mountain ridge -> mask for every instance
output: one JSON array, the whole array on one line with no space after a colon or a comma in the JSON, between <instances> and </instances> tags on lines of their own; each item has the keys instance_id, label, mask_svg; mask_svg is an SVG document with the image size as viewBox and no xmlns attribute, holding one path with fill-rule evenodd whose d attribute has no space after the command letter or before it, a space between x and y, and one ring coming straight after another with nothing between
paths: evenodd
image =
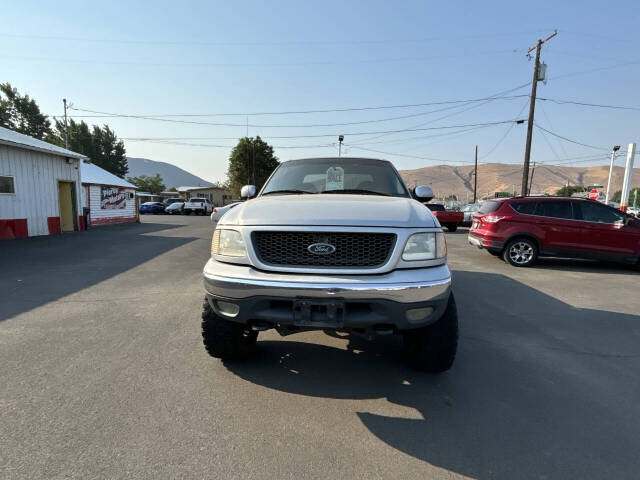
<instances>
[{"instance_id":1,"label":"mountain ridge","mask_svg":"<svg viewBox=\"0 0 640 480\"><path fill-rule=\"evenodd\" d=\"M181 168L169 163L137 157L127 157L129 171L126 177L135 177L141 175L147 175L152 176L156 174L160 174L167 189L174 187L187 186L210 186L213 184Z\"/></svg>"},{"instance_id":2,"label":"mountain ridge","mask_svg":"<svg viewBox=\"0 0 640 480\"><path fill-rule=\"evenodd\" d=\"M438 198L450 195L456 195L460 200L472 199L473 193L473 164L459 166L443 165L431 166L408 170L399 170L401 175L409 186L422 185L430 185ZM544 165L537 165L533 177L533 185L530 193L537 194L545 193L554 194L569 181L570 185L603 185L605 189L610 165L604 165L585 167L579 167ZM522 169L522 164L488 163L478 165L478 198L493 196L494 192L520 192ZM611 188L613 192L622 189L624 167L614 166ZM640 187L640 169L636 168L633 173L632 182L632 188Z\"/></svg>"}]
</instances>

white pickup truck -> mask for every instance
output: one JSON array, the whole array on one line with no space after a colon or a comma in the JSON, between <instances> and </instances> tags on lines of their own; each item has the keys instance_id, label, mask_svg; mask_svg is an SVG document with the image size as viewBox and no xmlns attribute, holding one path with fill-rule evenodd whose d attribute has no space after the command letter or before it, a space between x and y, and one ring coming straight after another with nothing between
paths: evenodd
<instances>
[{"instance_id":1,"label":"white pickup truck","mask_svg":"<svg viewBox=\"0 0 640 480\"><path fill-rule=\"evenodd\" d=\"M213 209L213 205L208 199L204 198L192 198L185 202L184 207L184 212L187 216L192 213L196 214L207 215L211 213Z\"/></svg>"},{"instance_id":2,"label":"white pickup truck","mask_svg":"<svg viewBox=\"0 0 640 480\"><path fill-rule=\"evenodd\" d=\"M227 360L249 357L254 349L259 332L273 328L282 335L311 330L337 331L372 339L377 335L400 334L403 338L403 357L412 365L427 371L441 372L450 368L456 355L458 332L456 304L451 289L451 274L448 267L445 236L437 219L422 203L434 197L430 187L420 186L410 191L389 161L355 158L320 158L289 161L281 164L272 174L258 195L227 212L219 221L213 235L210 258L204 269L205 302L202 317L202 333L205 347L211 356ZM244 186L241 195L247 199L256 196L255 186Z\"/></svg>"}]
</instances>

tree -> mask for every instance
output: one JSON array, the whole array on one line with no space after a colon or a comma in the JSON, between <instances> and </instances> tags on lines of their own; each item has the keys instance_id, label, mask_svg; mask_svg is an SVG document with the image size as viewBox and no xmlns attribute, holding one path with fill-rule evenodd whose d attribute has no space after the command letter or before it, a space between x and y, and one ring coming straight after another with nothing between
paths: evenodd
<instances>
[{"instance_id":1,"label":"tree","mask_svg":"<svg viewBox=\"0 0 640 480\"><path fill-rule=\"evenodd\" d=\"M50 132L51 125L47 116L42 114L36 102L27 95L20 95L17 89L13 88L9 82L0 84L0 126L40 139L44 139Z\"/></svg>"},{"instance_id":2,"label":"tree","mask_svg":"<svg viewBox=\"0 0 640 480\"><path fill-rule=\"evenodd\" d=\"M263 186L268 177L279 164L278 158L274 156L273 147L266 143L258 136L254 138L245 137L240 139L238 143L231 153L229 161L229 165L227 174L228 178L228 187L233 196L239 196L241 187L248 184L255 184L258 190Z\"/></svg>"},{"instance_id":3,"label":"tree","mask_svg":"<svg viewBox=\"0 0 640 480\"><path fill-rule=\"evenodd\" d=\"M106 124L101 128L98 126L94 125L92 134L94 141L94 147L96 150L96 160L91 159L99 166L123 179L128 171L128 164L126 156L126 151L123 142L117 138L116 134Z\"/></svg>"},{"instance_id":4,"label":"tree","mask_svg":"<svg viewBox=\"0 0 640 480\"><path fill-rule=\"evenodd\" d=\"M621 203L622 190L617 190L609 200L617 203ZM640 196L640 188L635 188L630 190L629 199L629 200L633 205L634 194L637 190L637 194L639 198Z\"/></svg>"},{"instance_id":5,"label":"tree","mask_svg":"<svg viewBox=\"0 0 640 480\"><path fill-rule=\"evenodd\" d=\"M569 185L561 188L556 191L555 195L558 196L568 197L572 196L573 193L577 193L584 192L587 190L585 186L579 185Z\"/></svg>"},{"instance_id":6,"label":"tree","mask_svg":"<svg viewBox=\"0 0 640 480\"><path fill-rule=\"evenodd\" d=\"M68 123L69 141L69 149L88 157L92 163L122 178L127 174L128 168L124 144L106 124L102 127L95 125L91 128L84 121L76 122L71 118ZM50 141L60 146L65 146L65 127L63 122L56 119L54 129L50 137Z\"/></svg>"},{"instance_id":7,"label":"tree","mask_svg":"<svg viewBox=\"0 0 640 480\"><path fill-rule=\"evenodd\" d=\"M162 178L158 173L153 176L144 175L144 174L136 177L130 177L126 180L132 183L145 192L149 192L153 194L158 194L166 189Z\"/></svg>"},{"instance_id":8,"label":"tree","mask_svg":"<svg viewBox=\"0 0 640 480\"><path fill-rule=\"evenodd\" d=\"M167 190L167 191L172 192L177 192L177 188L176 187L172 187Z\"/></svg>"}]
</instances>

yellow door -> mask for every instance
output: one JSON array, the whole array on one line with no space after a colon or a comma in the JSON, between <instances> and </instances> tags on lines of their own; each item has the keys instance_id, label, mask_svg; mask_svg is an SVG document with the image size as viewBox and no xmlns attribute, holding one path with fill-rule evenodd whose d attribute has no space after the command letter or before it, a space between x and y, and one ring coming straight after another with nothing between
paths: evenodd
<instances>
[{"instance_id":1,"label":"yellow door","mask_svg":"<svg viewBox=\"0 0 640 480\"><path fill-rule=\"evenodd\" d=\"M60 224L61 232L74 231L73 210L73 206L71 184L70 182L58 182L59 194Z\"/></svg>"}]
</instances>

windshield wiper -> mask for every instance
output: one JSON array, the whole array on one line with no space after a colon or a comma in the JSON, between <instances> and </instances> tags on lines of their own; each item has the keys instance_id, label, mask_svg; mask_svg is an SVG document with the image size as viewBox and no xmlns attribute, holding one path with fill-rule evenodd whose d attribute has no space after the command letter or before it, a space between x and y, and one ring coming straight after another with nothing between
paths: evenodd
<instances>
[{"instance_id":1,"label":"windshield wiper","mask_svg":"<svg viewBox=\"0 0 640 480\"><path fill-rule=\"evenodd\" d=\"M351 194L349 193L356 194L369 195L392 196L386 193L370 190L362 189L340 189L338 190L330 190L322 192L328 194L340 194L344 193Z\"/></svg>"},{"instance_id":2,"label":"windshield wiper","mask_svg":"<svg viewBox=\"0 0 640 480\"><path fill-rule=\"evenodd\" d=\"M275 190L267 192L262 194L262 196L274 194L313 194L314 192L307 191L303 190L291 189L283 189L281 190Z\"/></svg>"}]
</instances>

